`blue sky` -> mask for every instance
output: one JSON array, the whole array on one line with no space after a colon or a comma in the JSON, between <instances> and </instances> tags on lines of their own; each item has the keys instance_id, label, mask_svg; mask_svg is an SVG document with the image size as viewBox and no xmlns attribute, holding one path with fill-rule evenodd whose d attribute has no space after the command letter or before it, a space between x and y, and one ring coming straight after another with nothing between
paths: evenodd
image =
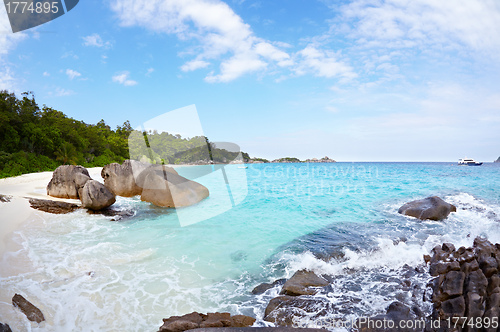
<instances>
[{"instance_id":1,"label":"blue sky","mask_svg":"<svg viewBox=\"0 0 500 332\"><path fill-rule=\"evenodd\" d=\"M37 102L64 112L74 118L93 124L103 118L112 128L128 119L135 127L162 113L195 104L205 133L211 140L235 142L251 155L268 158L291 156L306 158L329 156L340 161L454 161L466 155L482 161L492 161L500 155L500 2L493 0L354 0L350 1L310 0L265 1L243 0L83 0L71 11L53 21L33 29L12 34L4 8L0 8L0 88L16 92L34 91Z\"/></svg>"}]
</instances>

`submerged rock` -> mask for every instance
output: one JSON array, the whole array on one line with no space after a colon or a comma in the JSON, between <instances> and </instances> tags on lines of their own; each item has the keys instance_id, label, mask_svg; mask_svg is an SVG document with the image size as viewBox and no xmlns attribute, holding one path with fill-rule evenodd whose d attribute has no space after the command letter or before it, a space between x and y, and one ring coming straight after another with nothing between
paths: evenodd
<instances>
[{"instance_id":1,"label":"submerged rock","mask_svg":"<svg viewBox=\"0 0 500 332\"><path fill-rule=\"evenodd\" d=\"M283 296L279 296L271 300L265 310L264 319L266 321L271 322L279 326L296 327L298 320L307 316L311 321L317 321L330 316L336 312L336 311L331 302L321 297L306 297L285 295Z\"/></svg>"},{"instance_id":2,"label":"submerged rock","mask_svg":"<svg viewBox=\"0 0 500 332\"><path fill-rule=\"evenodd\" d=\"M8 324L0 323L0 332L12 332L12 331L9 325Z\"/></svg>"},{"instance_id":3,"label":"submerged rock","mask_svg":"<svg viewBox=\"0 0 500 332\"><path fill-rule=\"evenodd\" d=\"M47 186L47 195L60 198L79 199L79 192L84 186L87 181L91 179L87 169L81 166L67 165L61 165L53 173L52 178Z\"/></svg>"},{"instance_id":4,"label":"submerged rock","mask_svg":"<svg viewBox=\"0 0 500 332\"><path fill-rule=\"evenodd\" d=\"M45 320L43 313L35 306L27 300L22 296L16 293L12 299L12 304L23 312L30 321L33 321L39 323Z\"/></svg>"},{"instance_id":5,"label":"submerged rock","mask_svg":"<svg viewBox=\"0 0 500 332\"><path fill-rule=\"evenodd\" d=\"M0 202L5 203L10 202L12 198L12 196L11 196L0 194Z\"/></svg>"},{"instance_id":6,"label":"submerged rock","mask_svg":"<svg viewBox=\"0 0 500 332\"><path fill-rule=\"evenodd\" d=\"M446 219L451 212L456 212L456 207L453 205L446 202L437 196L429 197L424 199L412 201L405 204L399 208L398 213L414 217L423 220L434 220L436 221Z\"/></svg>"},{"instance_id":7,"label":"submerged rock","mask_svg":"<svg viewBox=\"0 0 500 332\"><path fill-rule=\"evenodd\" d=\"M231 316L230 313L218 313L220 312L213 313L201 314L197 312L193 312L182 316L173 316L167 319L163 319L163 323L158 332L179 332L192 329L201 328L211 328L234 327L245 327L253 325L256 319L245 315L239 315Z\"/></svg>"},{"instance_id":8,"label":"submerged rock","mask_svg":"<svg viewBox=\"0 0 500 332\"><path fill-rule=\"evenodd\" d=\"M422 317L418 317L409 307L399 301L395 301L390 304L386 310L386 314L378 315L374 317L366 318L361 318L356 321L357 331L362 332L382 332L391 330L391 326L394 331L408 332L417 331L423 331L420 329L399 327L404 325L399 322L415 322L420 319L422 328L425 326L425 322Z\"/></svg>"},{"instance_id":9,"label":"submerged rock","mask_svg":"<svg viewBox=\"0 0 500 332\"><path fill-rule=\"evenodd\" d=\"M31 207L45 212L56 214L63 214L72 212L81 207L76 204L58 201L30 198L29 201Z\"/></svg>"},{"instance_id":10,"label":"submerged rock","mask_svg":"<svg viewBox=\"0 0 500 332\"><path fill-rule=\"evenodd\" d=\"M282 278L284 279L280 279L276 280L272 283L263 283L255 287L251 292L252 294L256 295L261 294L265 292L269 289L273 288L276 286L280 286L286 283L286 279Z\"/></svg>"},{"instance_id":11,"label":"submerged rock","mask_svg":"<svg viewBox=\"0 0 500 332\"><path fill-rule=\"evenodd\" d=\"M313 271L301 270L295 273L284 285L280 293L280 294L285 295L295 296L304 295L313 295L317 293L317 290L310 287L323 287L329 284L326 280L316 275Z\"/></svg>"},{"instance_id":12,"label":"submerged rock","mask_svg":"<svg viewBox=\"0 0 500 332\"><path fill-rule=\"evenodd\" d=\"M116 200L115 195L111 192L105 186L99 182L95 180L88 180L85 185L81 191L80 200L81 198L82 206L85 208L93 210L101 210L107 208L113 204Z\"/></svg>"},{"instance_id":13,"label":"submerged rock","mask_svg":"<svg viewBox=\"0 0 500 332\"><path fill-rule=\"evenodd\" d=\"M112 207L109 207L101 210L87 210L88 215L89 214L97 214L102 215L108 217L114 217L110 220L115 221L120 221L134 216L135 215L134 211L130 210L119 210Z\"/></svg>"}]
</instances>

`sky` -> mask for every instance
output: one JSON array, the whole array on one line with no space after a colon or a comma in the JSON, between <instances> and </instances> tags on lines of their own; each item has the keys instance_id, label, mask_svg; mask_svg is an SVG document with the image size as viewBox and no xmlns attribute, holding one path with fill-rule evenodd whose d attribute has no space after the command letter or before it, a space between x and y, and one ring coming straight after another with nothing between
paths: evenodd
<instances>
[{"instance_id":1,"label":"sky","mask_svg":"<svg viewBox=\"0 0 500 332\"><path fill-rule=\"evenodd\" d=\"M0 7L0 89L14 92L33 91L37 102L89 123L96 123L102 119L113 128L128 120L135 128L167 112L195 104L204 134L212 141L234 142L251 156L272 159L280 157L319 158L326 156L339 161L455 161L465 156L489 163L500 156L500 4L498 0L267 0L81 0L73 10L50 22L22 32L12 33L5 8Z\"/></svg>"}]
</instances>

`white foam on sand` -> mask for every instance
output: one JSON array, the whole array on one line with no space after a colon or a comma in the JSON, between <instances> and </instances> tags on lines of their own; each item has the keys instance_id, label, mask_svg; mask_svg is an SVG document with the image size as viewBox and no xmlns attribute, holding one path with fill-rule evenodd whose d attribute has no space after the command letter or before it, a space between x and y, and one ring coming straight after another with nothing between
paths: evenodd
<instances>
[{"instance_id":1,"label":"white foam on sand","mask_svg":"<svg viewBox=\"0 0 500 332\"><path fill-rule=\"evenodd\" d=\"M71 203L80 204L80 201L75 199L62 199L48 196L46 192L46 188L52 177L53 172L41 172L37 173L32 173L10 178L0 179L0 194L13 197L10 202L0 203L0 258L4 255L8 247L12 235L22 224L28 220L33 220L38 215L46 213L31 208L28 199L31 198L44 199L69 202ZM102 182L101 173L102 167L88 168L90 176L95 180Z\"/></svg>"}]
</instances>

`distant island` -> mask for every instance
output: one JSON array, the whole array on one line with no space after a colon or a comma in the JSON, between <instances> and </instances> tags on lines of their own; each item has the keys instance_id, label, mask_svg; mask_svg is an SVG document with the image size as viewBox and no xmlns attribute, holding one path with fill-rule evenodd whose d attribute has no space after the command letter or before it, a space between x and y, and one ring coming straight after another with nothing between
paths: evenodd
<instances>
[{"instance_id":1,"label":"distant island","mask_svg":"<svg viewBox=\"0 0 500 332\"><path fill-rule=\"evenodd\" d=\"M493 162L497 163L500 163L500 156L498 159Z\"/></svg>"},{"instance_id":2,"label":"distant island","mask_svg":"<svg viewBox=\"0 0 500 332\"><path fill-rule=\"evenodd\" d=\"M318 160L317 158L307 159L303 161L297 158L293 157L287 157L275 159L271 161L261 158L251 158L246 162L253 163L335 163L336 161L326 156Z\"/></svg>"},{"instance_id":3,"label":"distant island","mask_svg":"<svg viewBox=\"0 0 500 332\"><path fill-rule=\"evenodd\" d=\"M102 120L95 124L89 124L69 117L61 112L46 106L40 107L36 102L33 92L26 92L19 98L5 90L0 90L0 178L15 176L30 173L55 170L59 166L65 164L80 165L87 168L104 166L111 163L121 163L129 158L157 164L200 165L223 163L330 163L336 161L329 158L300 160L292 157L281 158L270 161L262 158L251 158L248 153L241 151L230 151L219 147L204 136L185 138L165 132L160 133L156 131L140 132L133 129L128 120L114 130ZM242 159L236 159L241 152Z\"/></svg>"}]
</instances>

